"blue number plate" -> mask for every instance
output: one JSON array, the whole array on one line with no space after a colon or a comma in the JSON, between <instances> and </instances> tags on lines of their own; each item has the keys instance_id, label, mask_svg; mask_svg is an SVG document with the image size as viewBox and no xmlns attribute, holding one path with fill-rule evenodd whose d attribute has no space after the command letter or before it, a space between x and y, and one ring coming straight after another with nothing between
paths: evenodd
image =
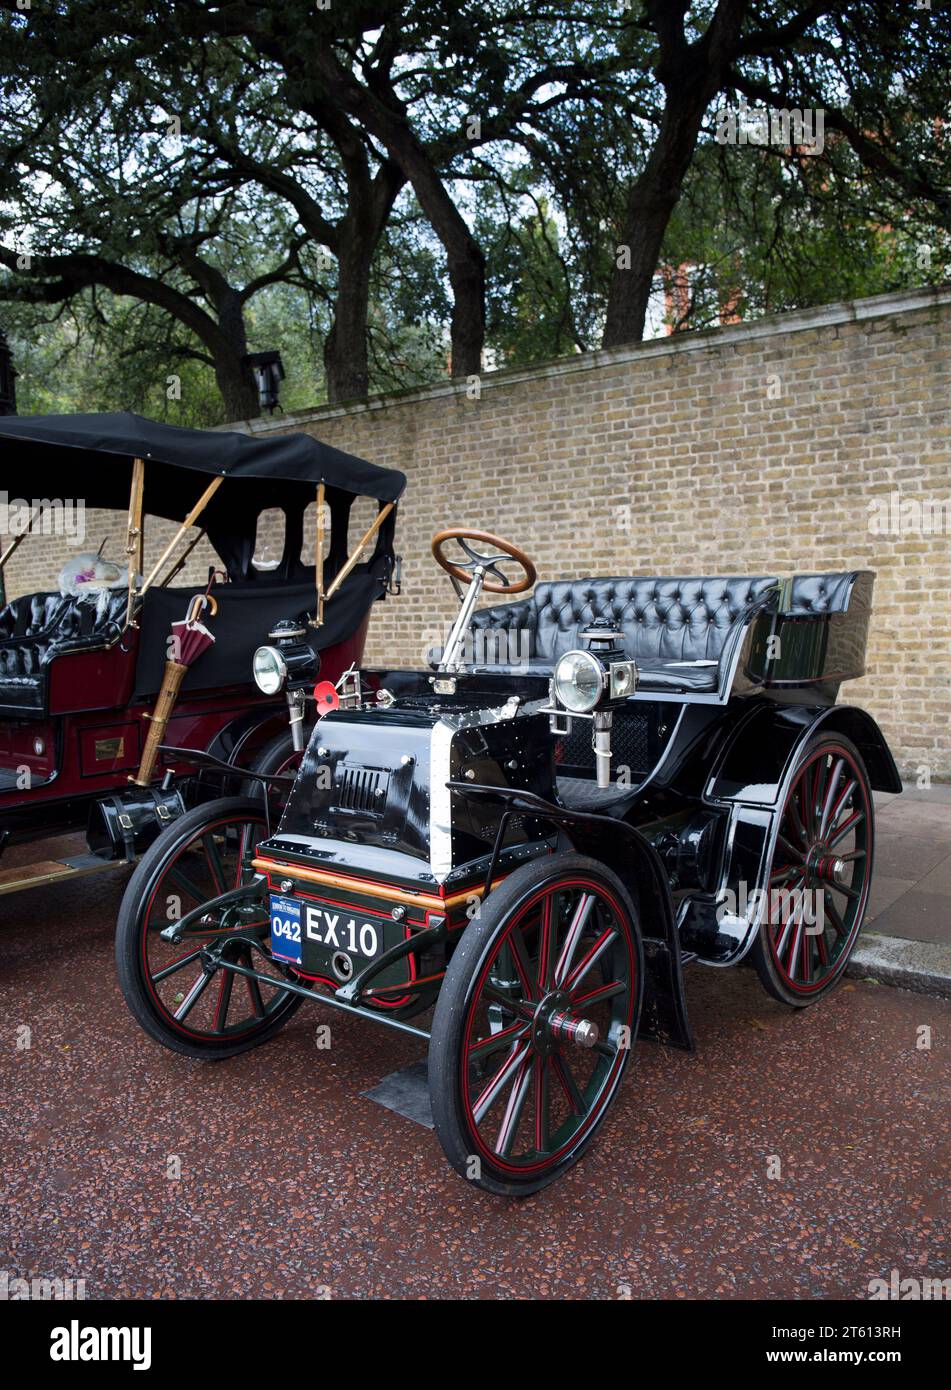
<instances>
[{"instance_id":1,"label":"blue number plate","mask_svg":"<svg viewBox=\"0 0 951 1390\"><path fill-rule=\"evenodd\" d=\"M270 899L271 950L274 957L300 965L302 961L301 903L295 899L271 894Z\"/></svg>"}]
</instances>

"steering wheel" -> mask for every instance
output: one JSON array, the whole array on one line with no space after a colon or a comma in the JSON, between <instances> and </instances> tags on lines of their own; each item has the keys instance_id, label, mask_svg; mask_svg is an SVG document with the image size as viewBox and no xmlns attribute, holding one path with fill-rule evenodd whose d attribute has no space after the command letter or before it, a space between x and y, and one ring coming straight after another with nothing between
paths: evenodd
<instances>
[{"instance_id":1,"label":"steering wheel","mask_svg":"<svg viewBox=\"0 0 951 1390\"><path fill-rule=\"evenodd\" d=\"M470 585L473 581L475 569L481 565L486 574L482 588L488 592L508 595L522 592L532 587L537 579L536 568L528 556L515 545L487 532L462 528L450 528L437 533L432 540L432 554L438 565L457 580ZM524 572L522 577L516 581L509 581L497 566L508 560L514 560ZM443 546L453 539L468 558L454 562L448 559L443 552ZM491 546L502 554L483 555L476 551L470 543L474 541ZM489 579L488 575L495 575L495 580Z\"/></svg>"}]
</instances>

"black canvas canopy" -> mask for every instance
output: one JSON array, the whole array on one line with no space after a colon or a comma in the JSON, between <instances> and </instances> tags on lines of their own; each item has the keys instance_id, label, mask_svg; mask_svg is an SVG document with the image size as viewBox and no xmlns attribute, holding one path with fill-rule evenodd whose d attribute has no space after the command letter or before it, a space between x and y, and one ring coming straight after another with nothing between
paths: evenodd
<instances>
[{"instance_id":1,"label":"black canvas canopy","mask_svg":"<svg viewBox=\"0 0 951 1390\"><path fill-rule=\"evenodd\" d=\"M196 430L156 422L130 412L0 417L0 481L9 494L71 498L81 495L87 506L118 510L128 508L131 465L136 457L146 460L145 512L181 522L212 476L245 480L240 499L241 510L267 507L304 508L314 500L316 486L323 482L327 489L374 498L382 503L398 501L406 485L405 475L396 470L383 468L297 432L263 439L236 432ZM218 505L233 506L238 497L236 488L219 492ZM189 488L178 469L202 475Z\"/></svg>"},{"instance_id":2,"label":"black canvas canopy","mask_svg":"<svg viewBox=\"0 0 951 1390\"><path fill-rule=\"evenodd\" d=\"M304 573L299 560L304 512L315 500L321 484L333 519L326 578L329 584L347 557L347 520L354 498L363 495L377 500L381 509L394 507L407 484L404 473L372 464L301 433L259 438L232 431L206 431L167 425L127 412L67 415L0 417L0 486L11 499L81 501L85 507L127 511L136 459L144 461L142 513L184 524L201 498L200 523L232 579L296 580ZM285 511L285 551L276 572L258 577L251 564L259 514L272 508ZM392 545L395 514L390 514L377 537L377 556Z\"/></svg>"}]
</instances>

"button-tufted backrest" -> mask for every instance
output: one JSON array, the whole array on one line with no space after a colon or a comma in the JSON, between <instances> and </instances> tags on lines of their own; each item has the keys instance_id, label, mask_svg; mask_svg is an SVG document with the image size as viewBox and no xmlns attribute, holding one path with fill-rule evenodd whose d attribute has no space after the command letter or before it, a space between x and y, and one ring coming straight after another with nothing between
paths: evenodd
<instances>
[{"instance_id":1,"label":"button-tufted backrest","mask_svg":"<svg viewBox=\"0 0 951 1390\"><path fill-rule=\"evenodd\" d=\"M828 612L842 612L848 609L852 586L860 574L867 576L868 572L853 572L827 573L796 576L791 580L788 604L784 611L795 615Z\"/></svg>"},{"instance_id":2,"label":"button-tufted backrest","mask_svg":"<svg viewBox=\"0 0 951 1390\"><path fill-rule=\"evenodd\" d=\"M535 632L532 655L553 662L564 652L581 645L577 633L595 618L612 618L624 633L628 654L636 659L687 660L719 659L729 628L746 607L779 581L768 576L664 578L658 577L605 578L539 583L534 590Z\"/></svg>"},{"instance_id":3,"label":"button-tufted backrest","mask_svg":"<svg viewBox=\"0 0 951 1390\"><path fill-rule=\"evenodd\" d=\"M0 675L11 676L30 675L38 671L60 651L78 643L94 643L115 638L124 621L128 596L124 590L113 590L102 596L91 593L80 598L53 593L25 595L12 600L0 610Z\"/></svg>"}]
</instances>

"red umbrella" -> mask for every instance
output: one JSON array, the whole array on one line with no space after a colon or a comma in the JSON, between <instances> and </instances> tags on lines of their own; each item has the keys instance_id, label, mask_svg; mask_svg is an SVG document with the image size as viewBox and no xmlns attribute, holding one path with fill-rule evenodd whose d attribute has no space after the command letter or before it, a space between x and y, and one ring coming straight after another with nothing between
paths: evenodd
<instances>
[{"instance_id":1,"label":"red umbrella","mask_svg":"<svg viewBox=\"0 0 951 1390\"><path fill-rule=\"evenodd\" d=\"M207 607L210 611L210 616L214 617L217 612L217 601L207 592L203 595L195 595L190 604L184 620L172 623L169 647L170 661L187 669L215 640L213 633L198 620Z\"/></svg>"}]
</instances>

